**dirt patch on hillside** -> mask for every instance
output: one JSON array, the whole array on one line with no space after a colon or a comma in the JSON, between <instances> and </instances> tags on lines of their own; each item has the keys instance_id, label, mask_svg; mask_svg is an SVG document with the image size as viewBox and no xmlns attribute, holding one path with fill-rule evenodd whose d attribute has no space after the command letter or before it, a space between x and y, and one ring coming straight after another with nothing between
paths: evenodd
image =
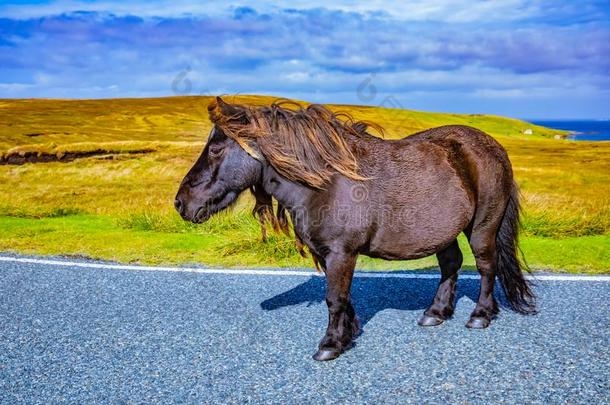
<instances>
[{"instance_id":1,"label":"dirt patch on hillside","mask_svg":"<svg viewBox=\"0 0 610 405\"><path fill-rule=\"evenodd\" d=\"M26 163L70 162L78 159L96 156L101 156L108 159L112 159L117 156L126 154L130 155L145 154L154 152L156 149L144 149L124 151L111 151L100 149L93 150L78 152L67 152L49 153L32 151L24 152L17 152L5 155L0 157L0 165L22 165Z\"/></svg>"}]
</instances>

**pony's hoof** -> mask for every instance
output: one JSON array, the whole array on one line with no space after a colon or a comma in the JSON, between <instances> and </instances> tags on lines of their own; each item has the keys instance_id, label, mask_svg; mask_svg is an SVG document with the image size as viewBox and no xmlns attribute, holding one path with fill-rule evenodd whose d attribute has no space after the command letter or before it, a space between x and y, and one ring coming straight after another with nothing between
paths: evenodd
<instances>
[{"instance_id":1,"label":"pony's hoof","mask_svg":"<svg viewBox=\"0 0 610 405\"><path fill-rule=\"evenodd\" d=\"M333 360L339 357L341 353L342 352L340 352L336 350L320 349L314 354L312 358L317 361L328 361Z\"/></svg>"},{"instance_id":2,"label":"pony's hoof","mask_svg":"<svg viewBox=\"0 0 610 405\"><path fill-rule=\"evenodd\" d=\"M470 318L466 325L467 328L474 329L482 329L487 328L490 324L490 320L486 318L476 317L472 317L474 318Z\"/></svg>"},{"instance_id":3,"label":"pony's hoof","mask_svg":"<svg viewBox=\"0 0 610 405\"><path fill-rule=\"evenodd\" d=\"M432 316L426 315L425 314L419 319L418 324L420 326L437 326L443 323L444 321L443 319Z\"/></svg>"}]
</instances>

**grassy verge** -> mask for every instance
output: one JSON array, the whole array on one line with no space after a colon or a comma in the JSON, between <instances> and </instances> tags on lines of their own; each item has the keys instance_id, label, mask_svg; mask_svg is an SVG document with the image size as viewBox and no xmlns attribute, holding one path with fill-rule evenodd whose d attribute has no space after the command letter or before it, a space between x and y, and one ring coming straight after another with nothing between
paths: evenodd
<instances>
[{"instance_id":1,"label":"grassy verge","mask_svg":"<svg viewBox=\"0 0 610 405\"><path fill-rule=\"evenodd\" d=\"M299 256L291 238L273 235L267 243L262 243L258 230L258 224L243 212L230 217L221 217L202 229L178 224L160 223L149 218L129 218L118 221L106 216L95 216L79 214L38 219L30 218L0 217L0 250L23 253L95 258L133 263L155 264L162 265L204 263L211 266L312 267L312 262ZM537 237L524 237L521 244L530 266L537 269L560 270L571 272L605 273L610 259L610 251L603 247L610 245L610 235L556 239ZM433 257L411 261L392 262L361 257L358 264L358 268L376 270L429 268L437 265ZM460 243L465 255L464 266L473 269L474 261L466 241L462 238Z\"/></svg>"},{"instance_id":2,"label":"grassy verge","mask_svg":"<svg viewBox=\"0 0 610 405\"><path fill-rule=\"evenodd\" d=\"M312 266L310 259L300 259L291 239L274 235L268 243L262 244L257 223L248 215L253 203L247 196L241 199L234 212L221 215L200 226L183 223L172 209L172 202L178 184L200 152L210 126L205 115L206 97L185 97L181 98L102 100L0 100L0 156L24 153L58 154L100 151L104 153L68 162L27 163L23 165L0 165L0 250L32 254L73 255L128 262L164 264L195 263L226 266ZM389 139L434 126L451 123L467 124L483 129L498 139L507 149L523 194L524 222L522 246L529 263L536 268L577 272L606 273L610 271L610 142L576 142L554 139L561 132L502 117L430 113L357 106L333 106L359 118L383 123ZM437 265L434 258L408 262L390 262L361 258L358 266L370 269L423 268ZM239 102L268 103L271 98L246 96ZM534 135L522 135L525 128L533 129ZM472 257L468 254L464 263L472 267ZM462 239L465 252L469 250Z\"/></svg>"}]
</instances>

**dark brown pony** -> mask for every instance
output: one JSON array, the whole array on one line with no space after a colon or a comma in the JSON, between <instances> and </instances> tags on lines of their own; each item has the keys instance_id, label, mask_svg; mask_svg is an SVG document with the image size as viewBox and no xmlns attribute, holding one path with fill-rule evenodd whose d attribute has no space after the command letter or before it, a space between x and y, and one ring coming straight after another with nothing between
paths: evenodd
<instances>
[{"instance_id":1,"label":"dark brown pony","mask_svg":"<svg viewBox=\"0 0 610 405\"><path fill-rule=\"evenodd\" d=\"M320 360L334 359L351 346L359 325L349 293L358 254L391 260L414 259L436 254L441 270L441 278L435 298L418 323L423 326L438 325L453 315L456 282L463 258L456 239L462 231L468 239L481 277L480 295L466 327L486 328L499 310L493 293L495 278L499 277L509 303L519 313L535 312L534 296L525 278L517 254L517 237L519 226L519 202L510 162L503 147L488 135L472 127L452 125L427 130L400 140L384 140L366 133L369 124L338 115L319 105L307 106L277 104L261 107L228 104L217 97L207 108L214 126L203 152L182 182L174 204L184 219L199 223L228 206L246 189L252 189L257 201L255 212L264 226L266 220L287 231L289 213L297 240L308 247L314 259L324 270L327 280L326 300L329 312L328 328L313 359ZM278 201L277 213L272 212L272 198Z\"/></svg>"}]
</instances>

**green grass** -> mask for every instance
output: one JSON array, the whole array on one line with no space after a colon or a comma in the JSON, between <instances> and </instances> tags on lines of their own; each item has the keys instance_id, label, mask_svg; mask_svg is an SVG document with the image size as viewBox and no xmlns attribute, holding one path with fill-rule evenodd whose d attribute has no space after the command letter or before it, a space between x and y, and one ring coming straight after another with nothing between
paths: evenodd
<instances>
[{"instance_id":1,"label":"green grass","mask_svg":"<svg viewBox=\"0 0 610 405\"><path fill-rule=\"evenodd\" d=\"M264 267L287 266L312 267L311 260L299 257L293 240L284 236L272 235L267 243L263 243L258 232L258 224L245 212L238 212L231 216L222 216L199 228L166 219L161 220L145 215L118 220L107 216L85 215L81 214L40 218L0 217L0 250L20 253L112 259L130 263L157 264L202 264L231 267L254 266ZM522 248L530 266L537 269L561 269L570 272L604 273L605 267L610 260L610 251L598 247L610 245L610 235L600 235L558 239L535 237L523 239ZM360 256L358 268L371 270L416 269L436 267L436 260L432 257L410 261L391 262ZM461 236L460 244L464 253L464 268L474 268L474 261L466 240Z\"/></svg>"},{"instance_id":2,"label":"green grass","mask_svg":"<svg viewBox=\"0 0 610 405\"><path fill-rule=\"evenodd\" d=\"M288 237L273 235L267 243L262 243L257 222L248 214L253 204L248 195L241 198L234 210L220 215L199 226L183 222L171 207L178 184L200 152L210 127L206 114L207 97L173 97L156 99L83 100L0 100L0 151L2 155L30 152L51 154L103 150L105 155L79 159L69 163L58 162L0 166L0 250L45 255L72 255L127 262L157 264L197 263L226 266L312 266L310 259L302 259ZM524 207L522 245L528 262L535 268L576 272L607 273L610 268L610 142L575 142L553 139L564 132L534 126L521 121L492 116L444 114L355 106L331 106L337 110L346 111L358 118L383 123L386 138L396 138L427 128L450 123L468 124L483 129L498 139L507 149L523 194ZM361 257L359 267L373 269L420 268L436 266L434 258L408 262L389 262ZM270 97L242 96L236 101L260 104L271 102ZM473 266L472 256L466 255L465 265ZM522 135L525 128L533 129L533 135ZM146 153L128 154L143 149Z\"/></svg>"}]
</instances>

